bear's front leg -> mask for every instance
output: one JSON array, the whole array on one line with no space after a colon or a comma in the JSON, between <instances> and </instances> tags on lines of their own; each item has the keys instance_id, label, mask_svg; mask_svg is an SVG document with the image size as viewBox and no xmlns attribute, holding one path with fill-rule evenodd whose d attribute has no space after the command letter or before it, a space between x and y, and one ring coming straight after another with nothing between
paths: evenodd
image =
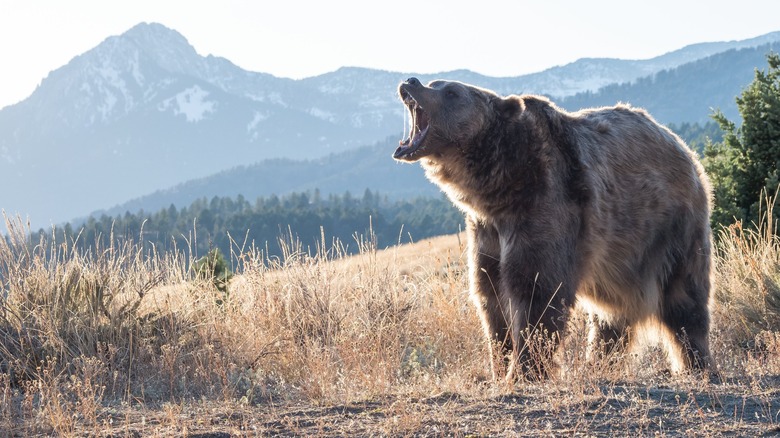
<instances>
[{"instance_id":1,"label":"bear's front leg","mask_svg":"<svg viewBox=\"0 0 780 438\"><path fill-rule=\"evenodd\" d=\"M509 330L509 313L504 311L499 296L499 286L501 282L500 269L500 246L497 231L491 226L486 226L468 215L466 221L467 228L469 273L471 297L478 311L487 340L488 355L493 380L497 379L499 374L504 374L496 368L505 370L509 364L509 359L513 351L512 339ZM495 357L494 352L498 348L500 357Z\"/></svg>"},{"instance_id":2,"label":"bear's front leg","mask_svg":"<svg viewBox=\"0 0 780 438\"><path fill-rule=\"evenodd\" d=\"M519 379L540 380L548 377L554 367L553 356L564 333L570 308L574 302L576 284L573 246L562 240L547 239L542 240L532 234L507 233L500 234L501 254L500 272L501 280L500 296L508 310L515 365L514 372Z\"/></svg>"}]
</instances>

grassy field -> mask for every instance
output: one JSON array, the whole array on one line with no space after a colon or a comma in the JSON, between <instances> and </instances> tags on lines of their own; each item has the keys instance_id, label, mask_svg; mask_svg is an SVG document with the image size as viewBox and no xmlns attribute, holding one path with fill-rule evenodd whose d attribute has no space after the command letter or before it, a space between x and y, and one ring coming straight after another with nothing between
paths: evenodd
<instances>
[{"instance_id":1,"label":"grassy field","mask_svg":"<svg viewBox=\"0 0 780 438\"><path fill-rule=\"evenodd\" d=\"M754 233L735 227L721 231L711 343L722 381L716 384L693 376L669 376L661 350L649 344L614 362L585 360L586 340L584 319L578 314L557 358L561 372L547 382L510 384L492 381L482 331L468 296L463 236L446 236L379 251L367 239L349 243L362 248L360 255L345 257L340 245L324 242L312 250L287 240L283 259L267 260L258 249L237 247L229 259L236 275L225 293L191 271L187 252L160 254L153 247L127 242L79 255L70 243L50 238L31 243L21 220L6 220L7 240L0 239L0 436L121 436L406 436L625 436L758 436L780 432L780 243L770 232Z\"/></svg>"}]
</instances>

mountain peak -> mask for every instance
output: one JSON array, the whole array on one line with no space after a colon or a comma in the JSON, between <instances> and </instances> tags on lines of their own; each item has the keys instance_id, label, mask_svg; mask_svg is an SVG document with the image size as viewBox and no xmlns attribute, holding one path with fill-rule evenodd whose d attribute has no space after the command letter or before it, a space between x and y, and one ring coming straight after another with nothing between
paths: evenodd
<instances>
[{"instance_id":1,"label":"mountain peak","mask_svg":"<svg viewBox=\"0 0 780 438\"><path fill-rule=\"evenodd\" d=\"M72 60L66 65L50 73L32 95L29 102L40 109L36 116L46 120L45 126L52 126L52 121L57 119L72 129L81 129L85 126L91 126L98 122L105 123L128 114L140 105L148 103L178 75L187 75L202 69L203 59L180 33L157 23L141 23L121 34L108 37L97 46Z\"/></svg>"},{"instance_id":2,"label":"mountain peak","mask_svg":"<svg viewBox=\"0 0 780 438\"><path fill-rule=\"evenodd\" d=\"M137 25L115 38L120 42L129 43L153 59L155 63L166 70L176 73L181 73L190 70L196 64L200 62L200 57L182 34L159 23L148 23L144 22Z\"/></svg>"},{"instance_id":3,"label":"mountain peak","mask_svg":"<svg viewBox=\"0 0 780 438\"><path fill-rule=\"evenodd\" d=\"M129 40L146 49L156 49L159 45L184 47L192 49L191 45L183 35L176 31L158 23L141 22L119 36L119 38Z\"/></svg>"}]
</instances>

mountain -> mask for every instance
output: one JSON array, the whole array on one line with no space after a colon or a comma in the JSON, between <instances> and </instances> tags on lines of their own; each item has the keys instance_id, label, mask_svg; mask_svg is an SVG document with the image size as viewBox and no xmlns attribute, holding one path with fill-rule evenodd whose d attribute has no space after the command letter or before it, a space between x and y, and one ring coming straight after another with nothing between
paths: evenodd
<instances>
[{"instance_id":1,"label":"mountain","mask_svg":"<svg viewBox=\"0 0 780 438\"><path fill-rule=\"evenodd\" d=\"M272 157L306 158L372 143L378 139L377 132L391 132L387 122L367 120L371 113L336 121L334 108L317 106L325 97L305 84L264 74L243 71L223 58L200 57L181 35L158 24L143 24L108 40L49 75L28 99L0 111L0 185L5 187L0 206L10 212L27 213L38 221L59 221L88 211L236 165ZM303 110L301 103L314 94L318 96ZM394 109L400 121L400 109Z\"/></svg>"},{"instance_id":2,"label":"mountain","mask_svg":"<svg viewBox=\"0 0 780 438\"><path fill-rule=\"evenodd\" d=\"M241 69L222 57L200 56L181 34L156 23L141 23L121 35L111 37L48 75L28 99L0 110L0 207L10 214L28 215L36 226L59 222L190 180L268 159L317 159L373 143L403 130L403 109L395 95L398 82L412 75L424 80L442 77L480 84L504 94L524 92L570 97L614 83L634 83L640 78L736 47L753 47L767 41L780 41L780 32L741 42L700 44L645 61L586 59L531 75L495 79L464 70L428 75L348 68L298 81Z\"/></svg>"},{"instance_id":3,"label":"mountain","mask_svg":"<svg viewBox=\"0 0 780 438\"><path fill-rule=\"evenodd\" d=\"M617 102L628 102L635 106L646 108L656 119L664 123L679 123L686 122L703 124L707 122L715 109L719 109L731 120L737 121L741 118L734 100L753 79L755 69L767 69L766 53L780 50L780 42L771 42L760 46L736 49L732 49L670 69L661 71L631 82L610 84L594 92L584 92L559 100L557 104L572 111L581 108L613 105Z\"/></svg>"},{"instance_id":4,"label":"mountain","mask_svg":"<svg viewBox=\"0 0 780 438\"><path fill-rule=\"evenodd\" d=\"M699 43L646 60L625 60L605 58L584 58L563 66L554 67L540 72L512 78L481 78L477 75L473 75L473 82L494 90L502 94L515 94L521 92L546 95L559 99L586 92L593 92L608 85L630 83L640 78L645 77L714 55L725 51L756 47L780 41L780 31L740 41Z\"/></svg>"}]
</instances>

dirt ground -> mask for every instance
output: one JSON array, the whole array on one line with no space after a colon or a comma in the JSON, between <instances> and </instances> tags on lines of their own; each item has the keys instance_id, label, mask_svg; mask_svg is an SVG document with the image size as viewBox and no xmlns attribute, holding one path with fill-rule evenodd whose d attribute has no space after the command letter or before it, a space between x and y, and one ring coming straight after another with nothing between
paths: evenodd
<instances>
[{"instance_id":1,"label":"dirt ground","mask_svg":"<svg viewBox=\"0 0 780 438\"><path fill-rule=\"evenodd\" d=\"M650 385L611 383L577 392L552 384L532 384L500 395L470 396L454 393L437 394L427 397L392 396L352 403L320 406L289 401L276 403L272 399L253 406L227 405L205 401L155 407L139 406L105 410L98 424L73 430L74 435L189 437L276 436L611 436L780 436L780 375L757 380L745 378L718 384L703 383L690 390L690 382L676 382L669 380L668 384Z\"/></svg>"}]
</instances>

